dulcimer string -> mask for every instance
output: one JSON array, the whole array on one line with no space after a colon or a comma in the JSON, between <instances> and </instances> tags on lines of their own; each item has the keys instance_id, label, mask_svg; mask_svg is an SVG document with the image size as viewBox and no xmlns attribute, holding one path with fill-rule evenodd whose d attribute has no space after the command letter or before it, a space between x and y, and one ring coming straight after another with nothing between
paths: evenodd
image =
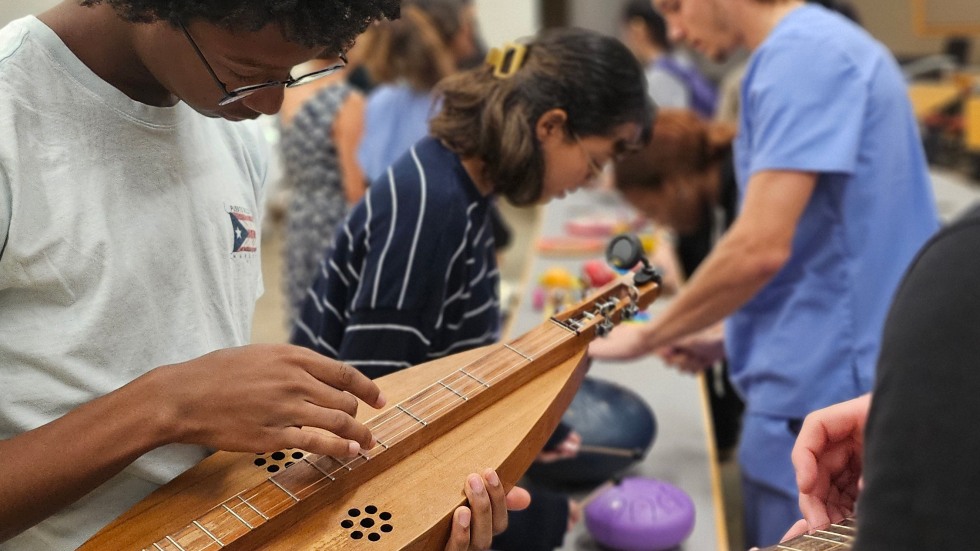
<instances>
[{"instance_id":1,"label":"dulcimer string","mask_svg":"<svg viewBox=\"0 0 980 551\"><path fill-rule=\"evenodd\" d=\"M830 524L817 529L810 533L806 533L787 541L765 549L764 551L843 551L850 550L854 542L856 533L855 520L849 518L837 523Z\"/></svg>"},{"instance_id":2,"label":"dulcimer string","mask_svg":"<svg viewBox=\"0 0 980 551\"><path fill-rule=\"evenodd\" d=\"M310 490L340 476L356 467L356 463L362 460L369 461L417 430L424 428L426 421L463 404L467 400L510 374L535 358L536 352L518 351L510 345L504 345L500 350L510 350L521 359L504 367L491 367L486 374L487 357L482 357L470 362L449 376L420 391L413 396L380 414L366 423L379 443L374 449L360 452L358 456L345 462L331 456L318 456L307 453L302 459L327 477L311 483L302 490ZM548 351L577 335L573 332L567 332L543 346L541 351ZM453 389L453 385L463 382L474 383L473 389L462 394ZM331 465L325 469L321 465L323 458ZM401 405L417 400L409 409ZM282 504L289 502L289 498L283 498ZM431 392L448 389L448 392ZM255 488L244 490L241 495ZM255 496L243 498L247 501Z\"/></svg>"},{"instance_id":3,"label":"dulcimer string","mask_svg":"<svg viewBox=\"0 0 980 551\"><path fill-rule=\"evenodd\" d=\"M261 517L259 524L266 522L335 481L382 454L392 446L406 439L481 393L507 381L522 367L530 365L545 353L558 350L560 346L583 335L583 330L597 324L595 332L600 335L614 324L609 314L619 313L622 320L629 304L633 313L640 297L636 287L619 283L589 304L539 327L535 330L478 358L365 423L375 436L379 445L369 450L363 450L354 458L344 461L328 455L311 454L298 450L294 458L309 467L295 469L287 468L298 463L288 462L285 470L266 478L266 482L247 488L214 507L185 527L193 536L201 532L210 539L203 541L204 547L196 546L195 550L209 549L214 544L225 546L207 527L212 523L221 528L227 516L234 529L222 538L230 542L242 537L242 526L247 527L249 532L256 527L234 511L236 507L243 506ZM182 537L183 530L167 536L153 546L160 550L159 542L184 550L172 536ZM628 299L619 294L624 288L629 292ZM585 332L588 341L593 332Z\"/></svg>"}]
</instances>

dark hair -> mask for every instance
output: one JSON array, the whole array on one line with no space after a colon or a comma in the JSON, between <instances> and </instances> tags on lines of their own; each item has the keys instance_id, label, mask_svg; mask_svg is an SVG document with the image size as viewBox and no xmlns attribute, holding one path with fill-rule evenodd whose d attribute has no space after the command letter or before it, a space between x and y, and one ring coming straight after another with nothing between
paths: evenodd
<instances>
[{"instance_id":1,"label":"dark hair","mask_svg":"<svg viewBox=\"0 0 980 551\"><path fill-rule=\"evenodd\" d=\"M414 5L420 9L428 16L444 43L448 44L459 32L462 26L462 13L467 4L462 0L403 0L403 7Z\"/></svg>"},{"instance_id":2,"label":"dark hair","mask_svg":"<svg viewBox=\"0 0 980 551\"><path fill-rule=\"evenodd\" d=\"M638 19L643 22L650 40L665 50L670 50L672 46L667 34L667 27L665 19L654 9L651 0L630 0L623 8L622 18L623 22L627 23Z\"/></svg>"},{"instance_id":3,"label":"dark hair","mask_svg":"<svg viewBox=\"0 0 980 551\"><path fill-rule=\"evenodd\" d=\"M365 53L363 63L375 84L405 81L416 91L429 93L441 79L455 71L455 62L448 48L448 44L432 17L414 2L406 2L399 20L385 22L373 27L365 36L363 46Z\"/></svg>"},{"instance_id":4,"label":"dark hair","mask_svg":"<svg viewBox=\"0 0 980 551\"><path fill-rule=\"evenodd\" d=\"M256 31L271 23L279 25L286 39L311 48L321 46L332 52L345 52L373 20L398 18L400 2L396 0L256 0L223 1L193 0L182 1L164 0L80 0L83 6L106 4L112 7L119 16L130 22L145 23L164 21L174 25L200 19L225 29L239 31Z\"/></svg>"},{"instance_id":5,"label":"dark hair","mask_svg":"<svg viewBox=\"0 0 980 551\"><path fill-rule=\"evenodd\" d=\"M609 136L619 125L636 122L643 130L643 140L648 139L653 107L648 97L643 70L631 52L616 39L581 29L546 30L527 45L527 56L522 67L507 78L494 77L492 66L486 65L446 78L436 89L442 108L430 124L431 133L463 158L480 158L484 165L484 176L493 183L495 191L518 205L535 203L541 196L544 164L535 130L537 122L544 113L557 108L567 112L567 133L580 137Z\"/></svg>"},{"instance_id":6,"label":"dark hair","mask_svg":"<svg viewBox=\"0 0 980 551\"><path fill-rule=\"evenodd\" d=\"M707 121L691 111L680 109L663 109L658 113L650 142L644 149L615 162L615 186L622 191L637 189L655 191L661 189L666 181L677 178L706 172L730 155L736 130L734 126L727 123Z\"/></svg>"},{"instance_id":7,"label":"dark hair","mask_svg":"<svg viewBox=\"0 0 980 551\"><path fill-rule=\"evenodd\" d=\"M840 13L856 23L861 24L861 20L856 8L848 0L806 0L807 2L817 4L829 9Z\"/></svg>"}]
</instances>

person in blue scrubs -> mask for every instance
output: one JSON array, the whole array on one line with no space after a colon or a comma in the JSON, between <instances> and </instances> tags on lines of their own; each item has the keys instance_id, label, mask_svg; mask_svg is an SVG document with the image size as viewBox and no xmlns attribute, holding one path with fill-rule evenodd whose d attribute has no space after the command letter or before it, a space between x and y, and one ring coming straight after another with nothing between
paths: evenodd
<instances>
[{"instance_id":1,"label":"person in blue scrubs","mask_svg":"<svg viewBox=\"0 0 980 551\"><path fill-rule=\"evenodd\" d=\"M803 418L810 412L870 391L885 313L900 279L917 250L939 227L923 151L902 75L892 55L858 26L838 13L798 0L653 0L666 19L673 39L686 42L711 58L721 59L741 45L752 50L741 92L742 109L735 149L740 211L734 224L662 315L647 325L617 328L608 340L593 344L593 357L631 358L655 351L672 358L688 356L709 366L722 349L729 357L732 380L748 404L738 456L742 473L747 545L774 545L800 514L790 452ZM700 331L727 318L723 347Z\"/></svg>"}]
</instances>

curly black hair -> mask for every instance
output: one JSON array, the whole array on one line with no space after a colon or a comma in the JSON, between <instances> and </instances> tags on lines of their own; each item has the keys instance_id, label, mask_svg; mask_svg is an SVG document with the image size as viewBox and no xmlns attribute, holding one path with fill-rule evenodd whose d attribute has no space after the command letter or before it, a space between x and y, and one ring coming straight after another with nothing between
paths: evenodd
<instances>
[{"instance_id":1,"label":"curly black hair","mask_svg":"<svg viewBox=\"0 0 980 551\"><path fill-rule=\"evenodd\" d=\"M329 51L347 51L354 41L372 22L383 18L394 19L399 16L400 0L79 0L82 6L106 4L112 7L121 18L134 23L168 22L172 25L201 19L225 29L239 31L256 31L271 23L280 25L287 40L312 48L320 46Z\"/></svg>"}]
</instances>

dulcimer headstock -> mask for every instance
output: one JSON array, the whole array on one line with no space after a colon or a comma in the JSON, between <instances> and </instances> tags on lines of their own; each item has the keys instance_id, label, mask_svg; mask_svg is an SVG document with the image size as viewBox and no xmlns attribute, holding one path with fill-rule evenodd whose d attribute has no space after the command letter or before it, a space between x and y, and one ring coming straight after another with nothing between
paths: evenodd
<instances>
[{"instance_id":1,"label":"dulcimer headstock","mask_svg":"<svg viewBox=\"0 0 980 551\"><path fill-rule=\"evenodd\" d=\"M642 246L638 238L631 234L620 234L613 238L607 247L606 256L609 263L618 269L636 269L601 288L586 300L556 315L552 319L590 340L596 336L601 337L607 335L620 321L632 319L656 299L661 291L661 276L649 263L643 254Z\"/></svg>"}]
</instances>

